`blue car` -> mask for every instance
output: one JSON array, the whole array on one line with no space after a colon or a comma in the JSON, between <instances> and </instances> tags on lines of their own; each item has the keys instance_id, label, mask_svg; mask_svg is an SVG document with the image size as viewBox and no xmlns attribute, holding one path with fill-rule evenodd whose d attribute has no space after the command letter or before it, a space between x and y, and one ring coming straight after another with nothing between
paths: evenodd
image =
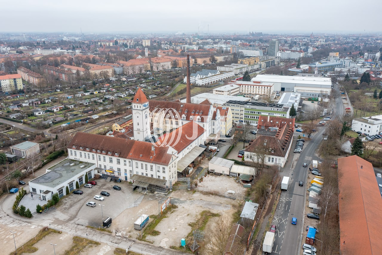
<instances>
[{"instance_id":1,"label":"blue car","mask_svg":"<svg viewBox=\"0 0 382 255\"><path fill-rule=\"evenodd\" d=\"M301 129L296 129L296 132L303 132L303 130Z\"/></svg>"},{"instance_id":2,"label":"blue car","mask_svg":"<svg viewBox=\"0 0 382 255\"><path fill-rule=\"evenodd\" d=\"M293 225L297 225L297 218L293 217L291 221L292 226Z\"/></svg>"}]
</instances>

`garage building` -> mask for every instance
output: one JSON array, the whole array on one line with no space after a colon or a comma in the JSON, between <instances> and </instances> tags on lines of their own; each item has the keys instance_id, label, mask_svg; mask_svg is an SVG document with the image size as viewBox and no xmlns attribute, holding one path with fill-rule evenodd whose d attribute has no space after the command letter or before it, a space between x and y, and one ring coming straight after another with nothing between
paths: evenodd
<instances>
[{"instance_id":1,"label":"garage building","mask_svg":"<svg viewBox=\"0 0 382 255\"><path fill-rule=\"evenodd\" d=\"M39 195L41 200L47 201L51 199L53 194L58 193L60 198L66 195L66 187L68 187L69 192L73 191L76 187L76 181L80 185L85 184L85 174L87 174L90 181L94 176L94 171L96 164L80 161L69 159L68 158L51 167L46 170L46 173L34 179L29 182L29 186L30 192Z\"/></svg>"},{"instance_id":2,"label":"garage building","mask_svg":"<svg viewBox=\"0 0 382 255\"><path fill-rule=\"evenodd\" d=\"M215 170L213 171L216 173L225 175L229 175L231 169L234 164L234 162L230 160L228 160L218 157L214 157L210 160L209 165L209 171Z\"/></svg>"}]
</instances>

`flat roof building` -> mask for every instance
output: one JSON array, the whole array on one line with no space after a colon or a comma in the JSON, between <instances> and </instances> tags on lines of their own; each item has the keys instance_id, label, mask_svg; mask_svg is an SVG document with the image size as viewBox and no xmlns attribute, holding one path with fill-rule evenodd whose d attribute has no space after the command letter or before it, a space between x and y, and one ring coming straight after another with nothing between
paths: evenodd
<instances>
[{"instance_id":1,"label":"flat roof building","mask_svg":"<svg viewBox=\"0 0 382 255\"><path fill-rule=\"evenodd\" d=\"M239 94L240 90L240 87L237 85L233 84L229 84L227 85L213 89L213 94L222 95L234 95Z\"/></svg>"},{"instance_id":2,"label":"flat roof building","mask_svg":"<svg viewBox=\"0 0 382 255\"><path fill-rule=\"evenodd\" d=\"M293 104L297 112L297 110L301 99L301 95L300 93L286 92L288 93L283 93L283 94L280 99L278 103L279 104L281 104L290 108Z\"/></svg>"},{"instance_id":3,"label":"flat roof building","mask_svg":"<svg viewBox=\"0 0 382 255\"><path fill-rule=\"evenodd\" d=\"M320 77L315 77L293 76L271 75L258 75L251 80L253 81L274 83L274 91L296 92L300 93L302 97L318 97L324 95L322 94L330 95L332 87L332 83L330 78Z\"/></svg>"},{"instance_id":4,"label":"flat roof building","mask_svg":"<svg viewBox=\"0 0 382 255\"><path fill-rule=\"evenodd\" d=\"M10 147L12 154L13 154L21 158L27 158L35 155L39 153L40 153L39 146L39 145L40 144L28 141L27 141L16 145L14 145Z\"/></svg>"},{"instance_id":5,"label":"flat roof building","mask_svg":"<svg viewBox=\"0 0 382 255\"><path fill-rule=\"evenodd\" d=\"M382 248L382 201L373 167L371 163L357 156L351 156L338 159L338 182L339 194L338 198L339 204L340 245L340 253L343 255L351 255L355 254L372 255L381 254Z\"/></svg>"},{"instance_id":6,"label":"flat roof building","mask_svg":"<svg viewBox=\"0 0 382 255\"><path fill-rule=\"evenodd\" d=\"M250 98L249 98L238 96L223 95L208 93L202 93L191 97L191 103L195 104L199 104L206 100L207 99L212 105L219 106L223 105L227 102L231 100L237 101L246 102L250 101ZM186 103L186 99L184 99L180 101L183 103Z\"/></svg>"},{"instance_id":7,"label":"flat roof building","mask_svg":"<svg viewBox=\"0 0 382 255\"><path fill-rule=\"evenodd\" d=\"M29 182L29 188L32 193L39 195L41 199L45 201L50 200L53 194L58 193L60 198L67 194L66 191L67 186L69 193L76 188L77 181L79 185L85 184L86 174L87 174L90 181L94 176L94 170L97 164L75 160L67 158L55 165L47 169L46 173L34 179Z\"/></svg>"}]
</instances>

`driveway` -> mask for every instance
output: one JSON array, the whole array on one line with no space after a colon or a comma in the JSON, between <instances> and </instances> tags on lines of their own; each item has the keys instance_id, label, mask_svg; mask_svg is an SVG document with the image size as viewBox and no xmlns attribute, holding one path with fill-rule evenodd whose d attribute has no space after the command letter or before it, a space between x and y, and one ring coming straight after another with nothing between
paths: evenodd
<instances>
[{"instance_id":1,"label":"driveway","mask_svg":"<svg viewBox=\"0 0 382 255\"><path fill-rule=\"evenodd\" d=\"M232 159L239 160L240 162L241 158L238 157L238 154L240 150L244 150L243 146L243 142L238 142L234 148L232 149L230 153L227 157L227 159Z\"/></svg>"}]
</instances>

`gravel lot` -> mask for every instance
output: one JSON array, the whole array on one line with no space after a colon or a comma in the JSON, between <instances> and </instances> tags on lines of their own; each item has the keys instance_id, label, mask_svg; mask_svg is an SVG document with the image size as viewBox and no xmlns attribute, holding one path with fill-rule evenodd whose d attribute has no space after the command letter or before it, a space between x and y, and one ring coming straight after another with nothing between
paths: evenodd
<instances>
[{"instance_id":1,"label":"gravel lot","mask_svg":"<svg viewBox=\"0 0 382 255\"><path fill-rule=\"evenodd\" d=\"M179 190L171 193L172 203L179 207L171 214L160 222L155 229L161 233L157 236L148 236L147 240L152 241L154 245L163 246L161 247L179 246L181 239L186 237L190 232L191 228L188 224L196 221L200 217L200 213L205 210L225 216L231 219L234 212L234 206L236 206L238 202L237 200L233 200L212 195L204 195L198 192L195 193ZM207 224L205 232L205 235L208 235L208 229L212 229L210 225L213 225L213 220L210 220Z\"/></svg>"},{"instance_id":2,"label":"gravel lot","mask_svg":"<svg viewBox=\"0 0 382 255\"><path fill-rule=\"evenodd\" d=\"M237 183L233 177L223 176L208 175L208 176L203 178L203 182L199 183L198 184L197 190L199 191L206 192L210 192L224 196L228 195L226 191L231 190L235 191L234 197L239 198L243 198L245 194L245 190L246 190L241 184Z\"/></svg>"}]
</instances>

